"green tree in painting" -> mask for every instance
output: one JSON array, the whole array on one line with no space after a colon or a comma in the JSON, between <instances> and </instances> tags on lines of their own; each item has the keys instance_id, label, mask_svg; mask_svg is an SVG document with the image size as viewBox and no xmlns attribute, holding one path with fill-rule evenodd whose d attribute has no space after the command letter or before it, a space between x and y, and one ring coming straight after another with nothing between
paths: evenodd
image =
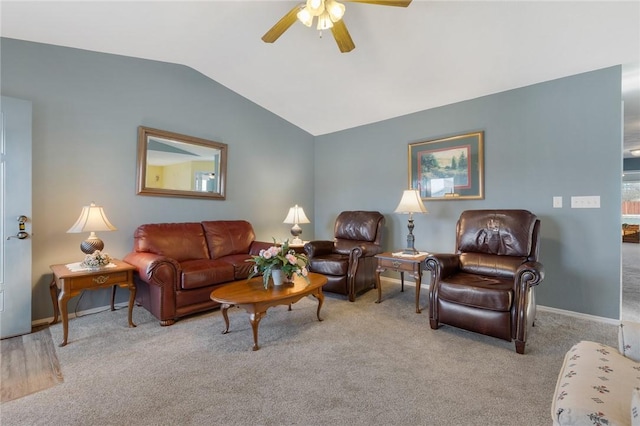
<instances>
[{"instance_id":1,"label":"green tree in painting","mask_svg":"<svg viewBox=\"0 0 640 426\"><path fill-rule=\"evenodd\" d=\"M467 160L466 156L464 152L462 152L459 157L458 164L458 169L466 169L467 167Z\"/></svg>"},{"instance_id":2,"label":"green tree in painting","mask_svg":"<svg viewBox=\"0 0 640 426\"><path fill-rule=\"evenodd\" d=\"M430 153L422 157L422 162L421 166L422 166L423 173L429 173L435 171L439 169L439 165L437 160L435 156Z\"/></svg>"},{"instance_id":3,"label":"green tree in painting","mask_svg":"<svg viewBox=\"0 0 640 426\"><path fill-rule=\"evenodd\" d=\"M458 168L458 165L455 157L452 157L450 169L454 170Z\"/></svg>"}]
</instances>

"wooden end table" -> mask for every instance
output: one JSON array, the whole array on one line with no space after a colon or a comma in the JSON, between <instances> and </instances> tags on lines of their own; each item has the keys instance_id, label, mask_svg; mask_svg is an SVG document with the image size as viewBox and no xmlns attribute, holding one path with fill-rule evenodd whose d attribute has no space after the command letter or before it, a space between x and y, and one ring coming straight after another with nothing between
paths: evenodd
<instances>
[{"instance_id":1,"label":"wooden end table","mask_svg":"<svg viewBox=\"0 0 640 426\"><path fill-rule=\"evenodd\" d=\"M57 324L59 312L61 313L63 326L63 341L58 345L61 347L66 346L68 339L68 311L67 306L69 299L80 294L84 290L92 290L116 286L127 287L130 292L128 311L128 319L129 327L136 327L132 320L132 312L135 300L136 289L133 279L133 272L137 269L133 266L120 260L115 259L111 262L117 266L96 270L86 270L73 272L64 264L51 265L50 267L53 272L53 278L49 288L54 309L54 318L50 324ZM114 289L112 288L111 311L114 307ZM57 289L61 290L58 297Z\"/></svg>"},{"instance_id":2,"label":"wooden end table","mask_svg":"<svg viewBox=\"0 0 640 426\"><path fill-rule=\"evenodd\" d=\"M378 264L376 271L376 275L378 295L377 303L381 303L381 287L380 274L388 269L399 272L401 277L401 291L404 291L404 273L408 271L415 280L416 288L415 300L416 306L416 313L421 313L420 302L420 294L422 270L422 264L429 254L423 254L416 256L394 256L392 252L385 252L374 256L377 258Z\"/></svg>"},{"instance_id":3,"label":"wooden end table","mask_svg":"<svg viewBox=\"0 0 640 426\"><path fill-rule=\"evenodd\" d=\"M289 305L289 310L292 310L290 305L311 294L318 300L317 317L318 321L323 321L320 317L320 310L323 304L324 298L322 291L322 286L327 283L327 278L323 275L315 273L308 273L309 283L304 278L296 276L293 283L286 283L280 286L271 286L267 289L264 288L262 275L248 280L244 279L227 284L213 290L210 296L212 300L222 304L221 309L226 327L222 334L227 334L229 330L229 320L227 312L230 307L237 306L245 310L249 315L253 333L254 344L252 350L256 351L260 348L258 344L258 328L260 320L265 316L268 308L279 305Z\"/></svg>"}]
</instances>

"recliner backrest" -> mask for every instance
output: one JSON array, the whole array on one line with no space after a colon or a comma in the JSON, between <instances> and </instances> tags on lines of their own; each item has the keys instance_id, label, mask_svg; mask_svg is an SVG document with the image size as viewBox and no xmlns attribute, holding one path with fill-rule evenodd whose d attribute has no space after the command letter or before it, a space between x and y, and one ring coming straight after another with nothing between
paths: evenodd
<instances>
[{"instance_id":1,"label":"recliner backrest","mask_svg":"<svg viewBox=\"0 0 640 426\"><path fill-rule=\"evenodd\" d=\"M382 231L385 221L384 216L380 213L376 211L343 211L337 216L334 228L334 234L335 242L334 249L336 253L348 254L355 245L362 246L365 256L376 254L381 251L380 247L383 231Z\"/></svg>"},{"instance_id":2,"label":"recliner backrest","mask_svg":"<svg viewBox=\"0 0 640 426\"><path fill-rule=\"evenodd\" d=\"M539 221L535 215L525 210L470 210L462 213L457 225L457 233L456 250L460 255L460 269L466 272L492 276L509 277L513 276L520 265L529 260L537 260L538 252L538 241Z\"/></svg>"},{"instance_id":3,"label":"recliner backrest","mask_svg":"<svg viewBox=\"0 0 640 426\"><path fill-rule=\"evenodd\" d=\"M458 253L473 252L505 256L528 257L532 255L533 249L538 247L534 242L534 230L536 226L537 216L526 210L469 210L462 213L457 225L457 234L456 249Z\"/></svg>"}]
</instances>

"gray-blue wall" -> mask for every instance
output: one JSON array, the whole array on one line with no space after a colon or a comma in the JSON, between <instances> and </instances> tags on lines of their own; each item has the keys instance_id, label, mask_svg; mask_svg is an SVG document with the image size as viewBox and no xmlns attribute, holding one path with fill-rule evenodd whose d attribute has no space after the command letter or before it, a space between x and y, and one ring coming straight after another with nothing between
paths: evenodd
<instances>
[{"instance_id":1,"label":"gray-blue wall","mask_svg":"<svg viewBox=\"0 0 640 426\"><path fill-rule=\"evenodd\" d=\"M619 67L588 73L451 105L315 138L191 69L177 65L6 39L1 40L2 94L33 101L33 187L34 320L52 316L48 289L50 264L81 260L78 246L83 237L65 233L76 219L81 207L92 200L103 205L118 231L100 234L110 254L122 257L131 247L133 230L141 223L211 219L242 218L252 221L260 239L287 238L288 226L281 224L288 207L296 203L302 205L313 223L303 226L305 238L331 238L334 217L344 209L380 210L387 219L385 248L395 250L405 246L407 216L392 214L407 183L407 144L475 130L485 131L485 200L426 202L430 214L416 217L416 248L431 251L453 250L455 221L462 210L478 208L526 208L542 218L542 258L548 275L538 289L539 304L610 318L619 318L620 280L621 72ZM229 170L226 202L135 196L136 130L139 125L153 127L229 143ZM602 209L569 209L571 195L601 195ZM107 294L85 294L80 310L107 304ZM552 209L552 196L564 196L564 208Z\"/></svg>"},{"instance_id":2,"label":"gray-blue wall","mask_svg":"<svg viewBox=\"0 0 640 426\"><path fill-rule=\"evenodd\" d=\"M426 201L429 214L415 216L416 248L423 251L446 252L454 250L455 222L464 209L523 208L534 212L542 221L541 260L545 266L546 278L537 290L538 304L604 317L619 319L621 246L620 227L621 201L621 68L614 67L454 104L319 137L315 141L315 237L320 238L330 237L333 218L341 209L379 209L387 218L386 249L397 250L406 245L407 216L393 213L408 182L408 144L478 130L485 131L485 200ZM570 209L570 196L600 195L601 209ZM563 196L563 209L552 209L552 196Z\"/></svg>"},{"instance_id":3,"label":"gray-blue wall","mask_svg":"<svg viewBox=\"0 0 640 426\"><path fill-rule=\"evenodd\" d=\"M258 239L288 238L290 226L282 223L290 207L296 204L303 206L313 222L313 137L307 133L190 68L184 66L2 38L1 43L1 95L30 100L33 104L33 320L51 317L53 311L48 289L51 278L49 265L83 260L78 244L87 236L65 233L76 220L83 206L93 201L104 206L108 218L119 230L99 233L105 244L105 251L121 259L132 248L134 228L143 223L193 221L223 219L246 219L254 225ZM226 201L218 201L141 196L136 195L137 128L141 125L227 143L229 147ZM84 294L78 310L107 305L109 291L95 291ZM303 225L303 236L312 237L312 225ZM127 301L126 292L121 291L117 301ZM74 312L76 299L69 303L69 311Z\"/></svg>"}]
</instances>

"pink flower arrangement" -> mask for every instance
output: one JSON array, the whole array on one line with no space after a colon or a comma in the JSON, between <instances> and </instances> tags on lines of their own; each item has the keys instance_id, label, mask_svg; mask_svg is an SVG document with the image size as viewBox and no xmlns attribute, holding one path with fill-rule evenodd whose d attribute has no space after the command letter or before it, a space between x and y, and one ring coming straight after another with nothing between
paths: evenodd
<instances>
[{"instance_id":1,"label":"pink flower arrangement","mask_svg":"<svg viewBox=\"0 0 640 426\"><path fill-rule=\"evenodd\" d=\"M254 262L254 267L248 278L250 279L257 275L262 274L264 286L267 289L269 280L273 270L280 269L287 278L292 279L294 274L301 276L308 282L308 260L305 255L296 253L295 251L289 248L289 241L287 240L281 245L276 245L274 240L274 245L267 249L261 250L258 256L254 256L246 261Z\"/></svg>"}]
</instances>

